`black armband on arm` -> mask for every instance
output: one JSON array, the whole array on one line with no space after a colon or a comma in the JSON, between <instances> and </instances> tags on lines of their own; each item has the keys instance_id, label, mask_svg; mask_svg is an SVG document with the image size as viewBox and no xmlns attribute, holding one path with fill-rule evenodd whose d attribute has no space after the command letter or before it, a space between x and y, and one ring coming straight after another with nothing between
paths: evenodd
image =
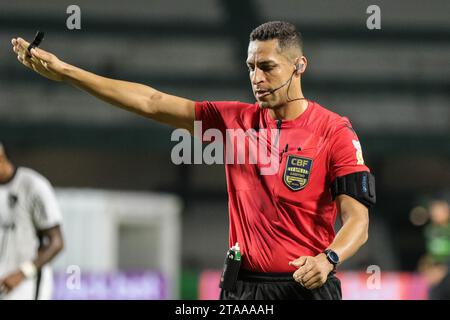
<instances>
[{"instance_id":1,"label":"black armband on arm","mask_svg":"<svg viewBox=\"0 0 450 320\"><path fill-rule=\"evenodd\" d=\"M334 200L338 195L345 194L354 198L363 204L368 207L374 206L376 202L375 183L375 178L370 172L364 171L362 172L358 172L346 175L341 177L337 177L333 182L331 186L332 199Z\"/></svg>"}]
</instances>

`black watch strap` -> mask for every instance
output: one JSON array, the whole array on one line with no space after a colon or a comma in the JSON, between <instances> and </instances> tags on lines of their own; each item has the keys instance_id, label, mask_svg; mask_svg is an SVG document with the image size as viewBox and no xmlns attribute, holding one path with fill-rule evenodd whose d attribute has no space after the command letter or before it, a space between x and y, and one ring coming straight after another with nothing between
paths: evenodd
<instances>
[{"instance_id":1,"label":"black watch strap","mask_svg":"<svg viewBox=\"0 0 450 320\"><path fill-rule=\"evenodd\" d=\"M333 265L333 271L336 271L336 268L339 263L339 257L336 252L330 249L327 249L322 252L326 255L328 261Z\"/></svg>"}]
</instances>

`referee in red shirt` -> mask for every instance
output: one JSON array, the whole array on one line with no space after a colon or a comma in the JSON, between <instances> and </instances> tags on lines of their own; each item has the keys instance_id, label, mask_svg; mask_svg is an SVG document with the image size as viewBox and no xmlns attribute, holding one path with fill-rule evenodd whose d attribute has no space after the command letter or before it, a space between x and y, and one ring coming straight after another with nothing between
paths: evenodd
<instances>
[{"instance_id":1,"label":"referee in red shirt","mask_svg":"<svg viewBox=\"0 0 450 320\"><path fill-rule=\"evenodd\" d=\"M305 98L301 86L301 77L307 66L301 35L291 23L276 21L263 24L251 32L248 50L247 63L251 85L256 99L254 104L235 102L197 102L163 93L145 85L101 77L59 60L55 55L38 48L29 49L29 43L20 38L12 39L13 49L21 63L51 80L66 82L114 105L166 124L194 132L194 120L202 121L202 132L214 128L226 134L227 130L251 130L256 136L261 129L277 131L275 141L268 139L269 147L279 146L276 156L279 163L278 170L272 174L262 175L260 164L226 164L230 227L229 244L239 243L242 256L241 265L237 274L225 277L229 279L238 278L230 285L222 286L221 299L341 299L340 282L335 275L336 266L350 257L366 242L368 235L368 208L375 203L375 182L373 176L365 165L359 140L348 119L340 116ZM335 236L334 225L338 212L343 226Z\"/></svg>"}]
</instances>

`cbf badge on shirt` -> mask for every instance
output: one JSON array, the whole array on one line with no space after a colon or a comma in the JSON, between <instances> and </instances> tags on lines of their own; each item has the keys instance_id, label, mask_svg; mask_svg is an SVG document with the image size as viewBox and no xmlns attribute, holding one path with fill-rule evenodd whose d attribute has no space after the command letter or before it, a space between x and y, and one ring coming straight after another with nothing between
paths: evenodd
<instances>
[{"instance_id":1,"label":"cbf badge on shirt","mask_svg":"<svg viewBox=\"0 0 450 320\"><path fill-rule=\"evenodd\" d=\"M287 187L294 191L298 191L304 188L307 184L310 176L313 160L308 158L292 155L288 155L284 172L283 176L283 180Z\"/></svg>"}]
</instances>

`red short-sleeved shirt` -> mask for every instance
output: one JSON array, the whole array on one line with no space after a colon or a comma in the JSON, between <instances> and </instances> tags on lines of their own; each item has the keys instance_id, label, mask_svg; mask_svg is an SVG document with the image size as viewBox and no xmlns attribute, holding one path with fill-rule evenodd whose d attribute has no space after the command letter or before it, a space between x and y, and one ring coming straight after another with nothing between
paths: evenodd
<instances>
[{"instance_id":1,"label":"red short-sleeved shirt","mask_svg":"<svg viewBox=\"0 0 450 320\"><path fill-rule=\"evenodd\" d=\"M361 147L357 136L347 118L340 116L309 100L307 109L296 119L279 122L271 118L267 109L260 109L258 104L250 104L231 101L225 102L196 102L195 117L197 121L202 121L202 133L211 128L219 129L225 137L231 129L251 130L259 139L265 139L270 148L278 142L278 167L273 174L261 175L262 164L248 161L238 165L236 157L233 165L225 163L228 194L229 218L229 246L239 242L243 257L243 267L249 270L261 272L291 272L296 269L290 266L288 262L304 255L316 255L323 251L334 239L334 226L337 210L330 191L331 182L337 177L360 171L370 171L363 163ZM278 135L272 136L268 131L264 138L262 129L273 129ZM230 139L223 144L225 148L234 140Z\"/></svg>"}]
</instances>

